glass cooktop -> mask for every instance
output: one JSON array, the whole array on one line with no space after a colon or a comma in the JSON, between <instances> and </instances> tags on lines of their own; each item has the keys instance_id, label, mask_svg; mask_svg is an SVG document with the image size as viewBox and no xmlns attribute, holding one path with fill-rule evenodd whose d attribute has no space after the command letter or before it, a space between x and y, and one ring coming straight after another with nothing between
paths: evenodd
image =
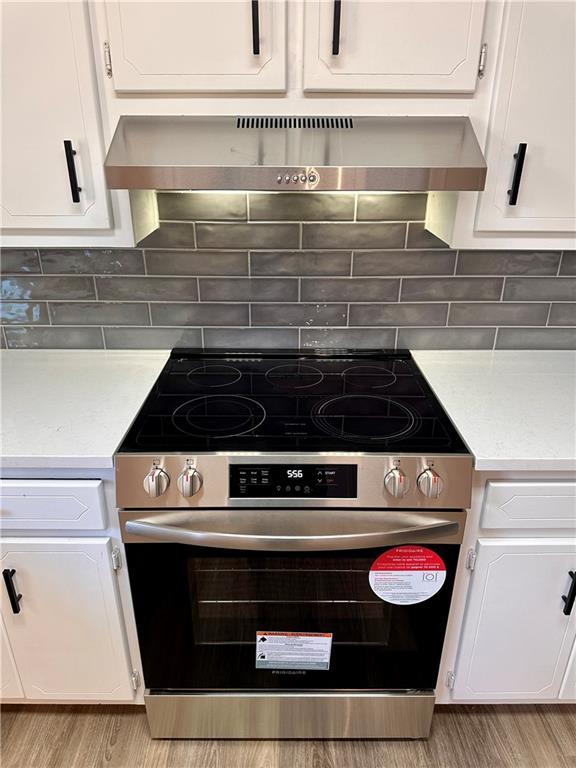
<instances>
[{"instance_id":1,"label":"glass cooktop","mask_svg":"<svg viewBox=\"0 0 576 768\"><path fill-rule=\"evenodd\" d=\"M468 453L466 448L409 353L404 351L340 352L326 350L214 352L174 349L169 359L119 449L121 453L155 452L320 452Z\"/></svg>"}]
</instances>

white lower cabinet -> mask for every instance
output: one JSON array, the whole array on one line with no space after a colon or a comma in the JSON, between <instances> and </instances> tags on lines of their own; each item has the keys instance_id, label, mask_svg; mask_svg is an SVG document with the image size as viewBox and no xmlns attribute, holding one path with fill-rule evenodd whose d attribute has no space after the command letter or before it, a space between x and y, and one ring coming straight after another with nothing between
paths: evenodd
<instances>
[{"instance_id":1,"label":"white lower cabinet","mask_svg":"<svg viewBox=\"0 0 576 768\"><path fill-rule=\"evenodd\" d=\"M24 695L17 668L15 662L2 617L0 615L0 698L13 699L23 699Z\"/></svg>"},{"instance_id":2,"label":"white lower cabinet","mask_svg":"<svg viewBox=\"0 0 576 768\"><path fill-rule=\"evenodd\" d=\"M568 594L572 582L568 572L576 570L576 538L510 539L479 539L476 549L476 558L461 637L453 694L453 701L531 701L557 699L562 694L564 698L576 698L563 683L576 634L576 605L569 616L565 614L562 596Z\"/></svg>"},{"instance_id":3,"label":"white lower cabinet","mask_svg":"<svg viewBox=\"0 0 576 768\"><path fill-rule=\"evenodd\" d=\"M113 564L110 538L83 538L7 538L0 541L2 570L14 571L11 577L16 594L21 594L19 613L14 613L9 596L9 587L3 578L0 605L8 639L3 637L8 653L3 653L3 662L13 657L15 668L11 670L10 661L2 674L3 698L13 698L24 695L27 699L72 701L76 700L121 701L132 700L134 693Z\"/></svg>"}]
</instances>

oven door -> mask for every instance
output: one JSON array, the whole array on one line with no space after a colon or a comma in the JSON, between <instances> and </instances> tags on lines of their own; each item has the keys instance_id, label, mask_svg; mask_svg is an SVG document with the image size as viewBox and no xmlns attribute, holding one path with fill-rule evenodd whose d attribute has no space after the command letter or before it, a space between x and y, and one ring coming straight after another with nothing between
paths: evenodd
<instances>
[{"instance_id":1,"label":"oven door","mask_svg":"<svg viewBox=\"0 0 576 768\"><path fill-rule=\"evenodd\" d=\"M200 510L157 513L121 512L121 521L146 686L151 692L344 691L422 690L435 688L466 512L430 512L375 510L323 510L278 509Z\"/></svg>"}]
</instances>

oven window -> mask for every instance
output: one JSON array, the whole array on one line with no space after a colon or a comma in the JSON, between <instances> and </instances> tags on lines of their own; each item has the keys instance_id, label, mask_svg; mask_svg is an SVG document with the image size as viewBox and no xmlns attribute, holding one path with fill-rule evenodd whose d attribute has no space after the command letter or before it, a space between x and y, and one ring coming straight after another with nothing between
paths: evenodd
<instances>
[{"instance_id":1,"label":"oven window","mask_svg":"<svg viewBox=\"0 0 576 768\"><path fill-rule=\"evenodd\" d=\"M388 548L326 553L260 553L196 548L177 544L127 544L126 549L146 687L159 690L347 689L382 689L433 688L436 682L459 548L455 545L425 545L442 557L447 569L446 582L437 594L415 605L394 605L380 599L371 589L368 578L371 565ZM256 632L327 632L333 635L329 670L256 669Z\"/></svg>"}]
</instances>

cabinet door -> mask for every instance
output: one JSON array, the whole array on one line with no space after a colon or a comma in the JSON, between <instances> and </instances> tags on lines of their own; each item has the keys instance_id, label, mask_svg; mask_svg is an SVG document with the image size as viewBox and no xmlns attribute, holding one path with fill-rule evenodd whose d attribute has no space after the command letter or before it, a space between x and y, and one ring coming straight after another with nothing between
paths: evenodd
<instances>
[{"instance_id":1,"label":"cabinet door","mask_svg":"<svg viewBox=\"0 0 576 768\"><path fill-rule=\"evenodd\" d=\"M86 4L72 1L68 2L2 2L0 6L2 17L1 50L2 80L1 98L1 226L9 229L106 228L110 226L107 193L103 173L103 157ZM78 202L74 202L65 148L67 140L76 154L71 157L77 174Z\"/></svg>"},{"instance_id":2,"label":"cabinet door","mask_svg":"<svg viewBox=\"0 0 576 768\"><path fill-rule=\"evenodd\" d=\"M19 613L14 614L3 582L0 605L26 698L70 701L77 700L131 700L133 696L121 614L111 562L111 544L108 538L83 538L73 539L51 538L16 538L2 540L2 569L9 568L15 571L13 578L16 591L22 594Z\"/></svg>"},{"instance_id":3,"label":"cabinet door","mask_svg":"<svg viewBox=\"0 0 576 768\"><path fill-rule=\"evenodd\" d=\"M24 698L23 692L18 673L2 617L0 615L0 699L19 699Z\"/></svg>"},{"instance_id":4,"label":"cabinet door","mask_svg":"<svg viewBox=\"0 0 576 768\"><path fill-rule=\"evenodd\" d=\"M188 2L134 2L130 0L107 0L107 14L114 87L118 91L153 91L162 92L197 91L280 91L285 89L285 0L192 0Z\"/></svg>"},{"instance_id":5,"label":"cabinet door","mask_svg":"<svg viewBox=\"0 0 576 768\"><path fill-rule=\"evenodd\" d=\"M309 0L305 5L305 41L304 88L310 90L416 92L473 92L476 86L485 6L485 0L461 0L450 2L431 0L384 2L380 0L360 0L338 3L331 0Z\"/></svg>"},{"instance_id":6,"label":"cabinet door","mask_svg":"<svg viewBox=\"0 0 576 768\"><path fill-rule=\"evenodd\" d=\"M576 229L576 96L576 68L573 63L576 44L576 5L572 2L530 2L511 2L507 9L503 33L504 39L497 76L497 86L491 119L487 151L488 176L485 191L480 197L476 229L495 231L571 231ZM511 206L508 191L513 185L515 157L520 144L527 144L516 204Z\"/></svg>"},{"instance_id":7,"label":"cabinet door","mask_svg":"<svg viewBox=\"0 0 576 768\"><path fill-rule=\"evenodd\" d=\"M565 676L560 691L560 699L572 701L576 701L576 641L575 641L570 658Z\"/></svg>"},{"instance_id":8,"label":"cabinet door","mask_svg":"<svg viewBox=\"0 0 576 768\"><path fill-rule=\"evenodd\" d=\"M576 631L576 609L569 617L563 613L564 604L562 600L570 585L569 571L576 568L576 539L482 539L478 541L476 565L471 577L470 591L461 640L453 696L454 700L525 700L554 699L558 697Z\"/></svg>"}]
</instances>

